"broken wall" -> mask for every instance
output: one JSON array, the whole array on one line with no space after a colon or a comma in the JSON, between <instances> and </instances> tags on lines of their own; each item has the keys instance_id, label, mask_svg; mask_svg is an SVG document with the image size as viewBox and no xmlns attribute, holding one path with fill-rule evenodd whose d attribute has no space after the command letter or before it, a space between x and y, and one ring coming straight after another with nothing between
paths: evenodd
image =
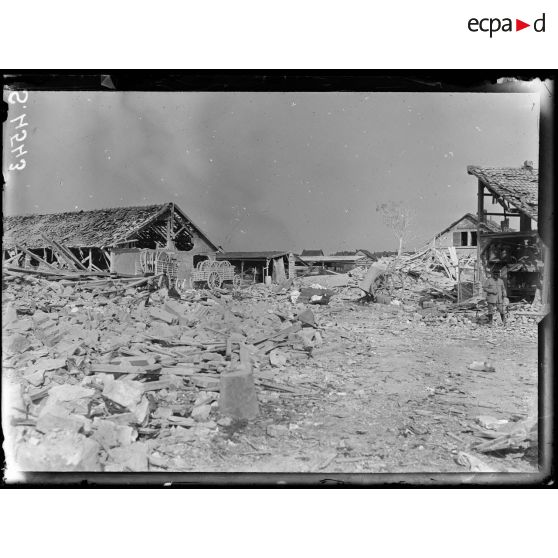
<instances>
[{"instance_id":1,"label":"broken wall","mask_svg":"<svg viewBox=\"0 0 558 558\"><path fill-rule=\"evenodd\" d=\"M209 256L215 253L213 248L199 236L195 234L192 239L194 245L191 251L176 251L178 266L177 279L189 279L194 266L194 257L198 255L205 255ZM132 275L136 274L136 265L139 261L140 248L116 248L111 250L111 272L121 274Z\"/></svg>"},{"instance_id":2,"label":"broken wall","mask_svg":"<svg viewBox=\"0 0 558 558\"><path fill-rule=\"evenodd\" d=\"M443 234L433 240L436 248L440 248L455 247L458 257L461 258L471 255L475 258L477 249L477 225L471 218L466 218L461 221Z\"/></svg>"},{"instance_id":3,"label":"broken wall","mask_svg":"<svg viewBox=\"0 0 558 558\"><path fill-rule=\"evenodd\" d=\"M208 244L205 240L196 233L195 232L192 238L193 244L193 248L188 251L177 251L178 267L178 272L177 279L189 279L194 268L195 268L194 261L194 257L197 255L205 255L209 257L215 253L214 248Z\"/></svg>"},{"instance_id":4,"label":"broken wall","mask_svg":"<svg viewBox=\"0 0 558 558\"><path fill-rule=\"evenodd\" d=\"M140 248L119 248L111 250L111 273L115 273L127 275L136 275L136 262L139 262L139 258Z\"/></svg>"}]
</instances>

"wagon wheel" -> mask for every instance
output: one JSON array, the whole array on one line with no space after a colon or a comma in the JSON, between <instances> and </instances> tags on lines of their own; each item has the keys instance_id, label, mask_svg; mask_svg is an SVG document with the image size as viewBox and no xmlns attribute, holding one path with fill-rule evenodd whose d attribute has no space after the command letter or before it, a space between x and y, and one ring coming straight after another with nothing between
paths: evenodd
<instances>
[{"instance_id":1,"label":"wagon wheel","mask_svg":"<svg viewBox=\"0 0 558 558\"><path fill-rule=\"evenodd\" d=\"M240 275L236 275L236 273L233 277L232 283L234 288L239 288L241 284L241 280Z\"/></svg>"},{"instance_id":2,"label":"wagon wheel","mask_svg":"<svg viewBox=\"0 0 558 558\"><path fill-rule=\"evenodd\" d=\"M220 276L218 272L214 271L209 274L207 282L210 289L216 289L221 287L222 281Z\"/></svg>"}]
</instances>

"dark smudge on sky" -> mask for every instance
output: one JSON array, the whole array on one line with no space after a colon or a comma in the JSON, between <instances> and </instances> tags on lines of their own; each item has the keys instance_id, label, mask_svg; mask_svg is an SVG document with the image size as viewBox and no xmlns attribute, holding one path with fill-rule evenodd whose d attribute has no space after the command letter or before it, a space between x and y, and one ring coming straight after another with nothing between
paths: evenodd
<instances>
[{"instance_id":1,"label":"dark smudge on sky","mask_svg":"<svg viewBox=\"0 0 558 558\"><path fill-rule=\"evenodd\" d=\"M286 249L321 248L327 251L358 248L389 249L396 244L374 210L379 202L404 200L416 209L415 232L418 244L476 206L476 181L466 173L466 165L520 166L525 159L538 160L538 98L529 94L237 93L35 92L30 92L25 111L30 133L25 143L27 166L26 170L7 173L9 136L14 133L13 124L4 126L5 214L40 213L175 201L214 241L228 249ZM10 105L10 118L23 112L21 105Z\"/></svg>"}]
</instances>

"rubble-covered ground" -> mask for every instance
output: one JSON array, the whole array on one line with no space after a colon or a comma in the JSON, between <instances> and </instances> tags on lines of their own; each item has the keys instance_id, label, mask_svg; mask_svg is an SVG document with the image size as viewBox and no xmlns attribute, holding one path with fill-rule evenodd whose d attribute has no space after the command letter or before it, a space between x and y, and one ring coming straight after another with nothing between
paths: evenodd
<instances>
[{"instance_id":1,"label":"rubble-covered ground","mask_svg":"<svg viewBox=\"0 0 558 558\"><path fill-rule=\"evenodd\" d=\"M402 304L359 304L357 290L335 288L328 305L312 304L312 293L293 296L291 287L282 290L255 284L232 292L185 291L179 299L169 298L167 289L152 291L132 279L52 280L14 272L3 277L3 432L8 471L76 471L396 473L490 471L537 472L537 322L529 313L512 314L507 325L484 326L475 311L456 313L439 303L422 308L414 299ZM236 369L252 371L259 408L258 417L245 419L223 415L219 405L221 378Z\"/></svg>"}]
</instances>

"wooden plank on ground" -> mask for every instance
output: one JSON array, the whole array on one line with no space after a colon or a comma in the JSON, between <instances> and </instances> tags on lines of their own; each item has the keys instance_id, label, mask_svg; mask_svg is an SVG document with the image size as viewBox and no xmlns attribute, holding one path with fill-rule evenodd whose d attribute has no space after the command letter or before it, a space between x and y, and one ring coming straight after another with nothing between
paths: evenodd
<instances>
[{"instance_id":1,"label":"wooden plank on ground","mask_svg":"<svg viewBox=\"0 0 558 558\"><path fill-rule=\"evenodd\" d=\"M55 276L61 278L68 278L72 277L71 272L63 272L59 270L56 273L52 271L47 271L35 270L23 268L12 266L5 266L5 269L22 274L27 274L43 276L49 276L47 277Z\"/></svg>"},{"instance_id":2,"label":"wooden plank on ground","mask_svg":"<svg viewBox=\"0 0 558 558\"><path fill-rule=\"evenodd\" d=\"M159 374L162 368L160 364L139 367L135 366L129 366L113 365L100 363L98 364L93 364L91 368L91 373L128 374Z\"/></svg>"}]
</instances>

